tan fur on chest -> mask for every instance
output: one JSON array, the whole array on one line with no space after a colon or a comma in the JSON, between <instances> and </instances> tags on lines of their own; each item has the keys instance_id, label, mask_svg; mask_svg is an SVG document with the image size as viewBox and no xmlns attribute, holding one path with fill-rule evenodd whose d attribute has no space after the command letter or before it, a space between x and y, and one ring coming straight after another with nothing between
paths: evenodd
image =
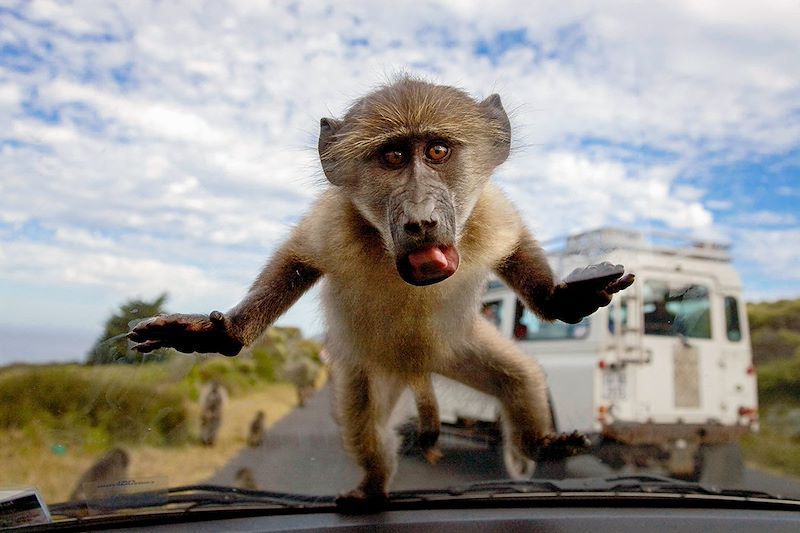
<instances>
[{"instance_id":1,"label":"tan fur on chest","mask_svg":"<svg viewBox=\"0 0 800 533\"><path fill-rule=\"evenodd\" d=\"M445 281L432 287L414 287L407 284L394 274L395 280L379 269L365 271L357 278L329 275L324 282L323 299L327 322L332 337L345 339L347 345L340 348L347 352L342 357L353 358L367 367L405 374L427 373L431 371L431 361L448 356L455 342L462 338L477 311L478 292L475 288L481 285L479 278L485 277L485 271L473 267L464 269ZM380 287L380 296L376 298L375 287Z\"/></svg>"},{"instance_id":2,"label":"tan fur on chest","mask_svg":"<svg viewBox=\"0 0 800 533\"><path fill-rule=\"evenodd\" d=\"M339 339L338 346L331 346L337 356L371 368L403 374L429 373L432 361L448 356L455 345L461 341L474 320L483 283L494 264L510 253L519 230L518 217L499 192L493 189L486 190L465 227L460 245L462 261L456 274L441 283L425 287L412 286L401 279L377 232L373 231L349 203L332 194L322 199L330 216L320 227L322 238L315 253L328 265L323 283L323 305L330 339ZM324 231L345 228L349 231ZM491 209L486 204L495 204Z\"/></svg>"}]
</instances>

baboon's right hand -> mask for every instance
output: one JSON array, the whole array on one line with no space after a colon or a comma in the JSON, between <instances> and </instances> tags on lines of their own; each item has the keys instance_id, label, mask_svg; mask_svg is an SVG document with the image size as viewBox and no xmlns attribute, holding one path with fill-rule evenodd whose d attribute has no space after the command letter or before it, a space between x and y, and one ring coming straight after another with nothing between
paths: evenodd
<instances>
[{"instance_id":1,"label":"baboon's right hand","mask_svg":"<svg viewBox=\"0 0 800 533\"><path fill-rule=\"evenodd\" d=\"M207 353L218 353L228 356L237 355L243 346L242 342L237 339L229 333L230 320L222 312L214 311L209 316L197 314L176 314L156 316L142 321L135 325L127 335L130 340L135 343L131 348L143 353L147 353L162 347L171 347L181 352L188 353L196 352Z\"/></svg>"}]
</instances>

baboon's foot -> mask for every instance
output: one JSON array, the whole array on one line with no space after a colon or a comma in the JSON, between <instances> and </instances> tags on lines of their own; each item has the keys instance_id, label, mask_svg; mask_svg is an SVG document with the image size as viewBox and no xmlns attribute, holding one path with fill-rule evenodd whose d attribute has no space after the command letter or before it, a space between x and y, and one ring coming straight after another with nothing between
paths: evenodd
<instances>
[{"instance_id":1,"label":"baboon's foot","mask_svg":"<svg viewBox=\"0 0 800 533\"><path fill-rule=\"evenodd\" d=\"M588 451L590 444L589 439L584 435L576 431L571 433L549 434L537 439L533 446L527 450L529 457L537 461L549 461L565 459Z\"/></svg>"},{"instance_id":2,"label":"baboon's foot","mask_svg":"<svg viewBox=\"0 0 800 533\"><path fill-rule=\"evenodd\" d=\"M343 511L364 513L380 511L385 507L388 501L388 496L385 492L375 493L366 492L360 487L339 495L338 495L335 501L337 507Z\"/></svg>"}]
</instances>

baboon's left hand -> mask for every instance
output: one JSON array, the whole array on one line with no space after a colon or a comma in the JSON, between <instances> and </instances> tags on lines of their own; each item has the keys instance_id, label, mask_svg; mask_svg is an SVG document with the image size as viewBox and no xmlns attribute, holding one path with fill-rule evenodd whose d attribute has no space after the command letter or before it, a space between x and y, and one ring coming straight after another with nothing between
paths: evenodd
<instances>
[{"instance_id":1,"label":"baboon's left hand","mask_svg":"<svg viewBox=\"0 0 800 533\"><path fill-rule=\"evenodd\" d=\"M178 314L157 316L139 322L128 334L128 338L136 344L132 348L140 352L145 353L164 347L171 347L181 352L188 353L196 352L211 353L218 353L228 356L234 356L240 351L243 345L239 340L229 333L228 327L230 323L228 318L222 312L214 311L210 315Z\"/></svg>"},{"instance_id":2,"label":"baboon's left hand","mask_svg":"<svg viewBox=\"0 0 800 533\"><path fill-rule=\"evenodd\" d=\"M609 304L614 294L630 286L634 282L635 276L630 273L623 276L624 270L623 265L613 265L607 261L580 269L576 269L565 278L563 282L555 287L550 302L552 311L556 318L568 323L577 323L583 318L593 313L599 308Z\"/></svg>"}]
</instances>

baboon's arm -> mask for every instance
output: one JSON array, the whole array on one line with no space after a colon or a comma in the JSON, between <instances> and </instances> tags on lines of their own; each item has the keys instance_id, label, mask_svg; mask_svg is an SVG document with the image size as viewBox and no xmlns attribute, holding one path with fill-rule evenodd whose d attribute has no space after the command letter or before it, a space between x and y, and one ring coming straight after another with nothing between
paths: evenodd
<instances>
[{"instance_id":1,"label":"baboon's arm","mask_svg":"<svg viewBox=\"0 0 800 533\"><path fill-rule=\"evenodd\" d=\"M568 323L577 323L584 317L609 304L613 294L630 286L634 280L634 274L623 275L624 269L621 265L614 265L603 263L575 270L561 282L557 284L547 261L544 251L527 231L523 230L518 244L512 253L497 266L496 272L521 298L528 307L546 320L558 319Z\"/></svg>"},{"instance_id":2,"label":"baboon's arm","mask_svg":"<svg viewBox=\"0 0 800 533\"><path fill-rule=\"evenodd\" d=\"M250 344L276 319L283 313L323 275L322 270L313 264L308 254L304 252L303 233L299 227L289 240L282 245L257 277L244 299L226 314L214 310L209 316L197 314L177 314L154 317L141 322L134 327L128 336L136 344L132 347L141 352L149 352L162 347L170 347L185 353L199 352L218 353L229 356L237 355L242 347Z\"/></svg>"}]
</instances>

